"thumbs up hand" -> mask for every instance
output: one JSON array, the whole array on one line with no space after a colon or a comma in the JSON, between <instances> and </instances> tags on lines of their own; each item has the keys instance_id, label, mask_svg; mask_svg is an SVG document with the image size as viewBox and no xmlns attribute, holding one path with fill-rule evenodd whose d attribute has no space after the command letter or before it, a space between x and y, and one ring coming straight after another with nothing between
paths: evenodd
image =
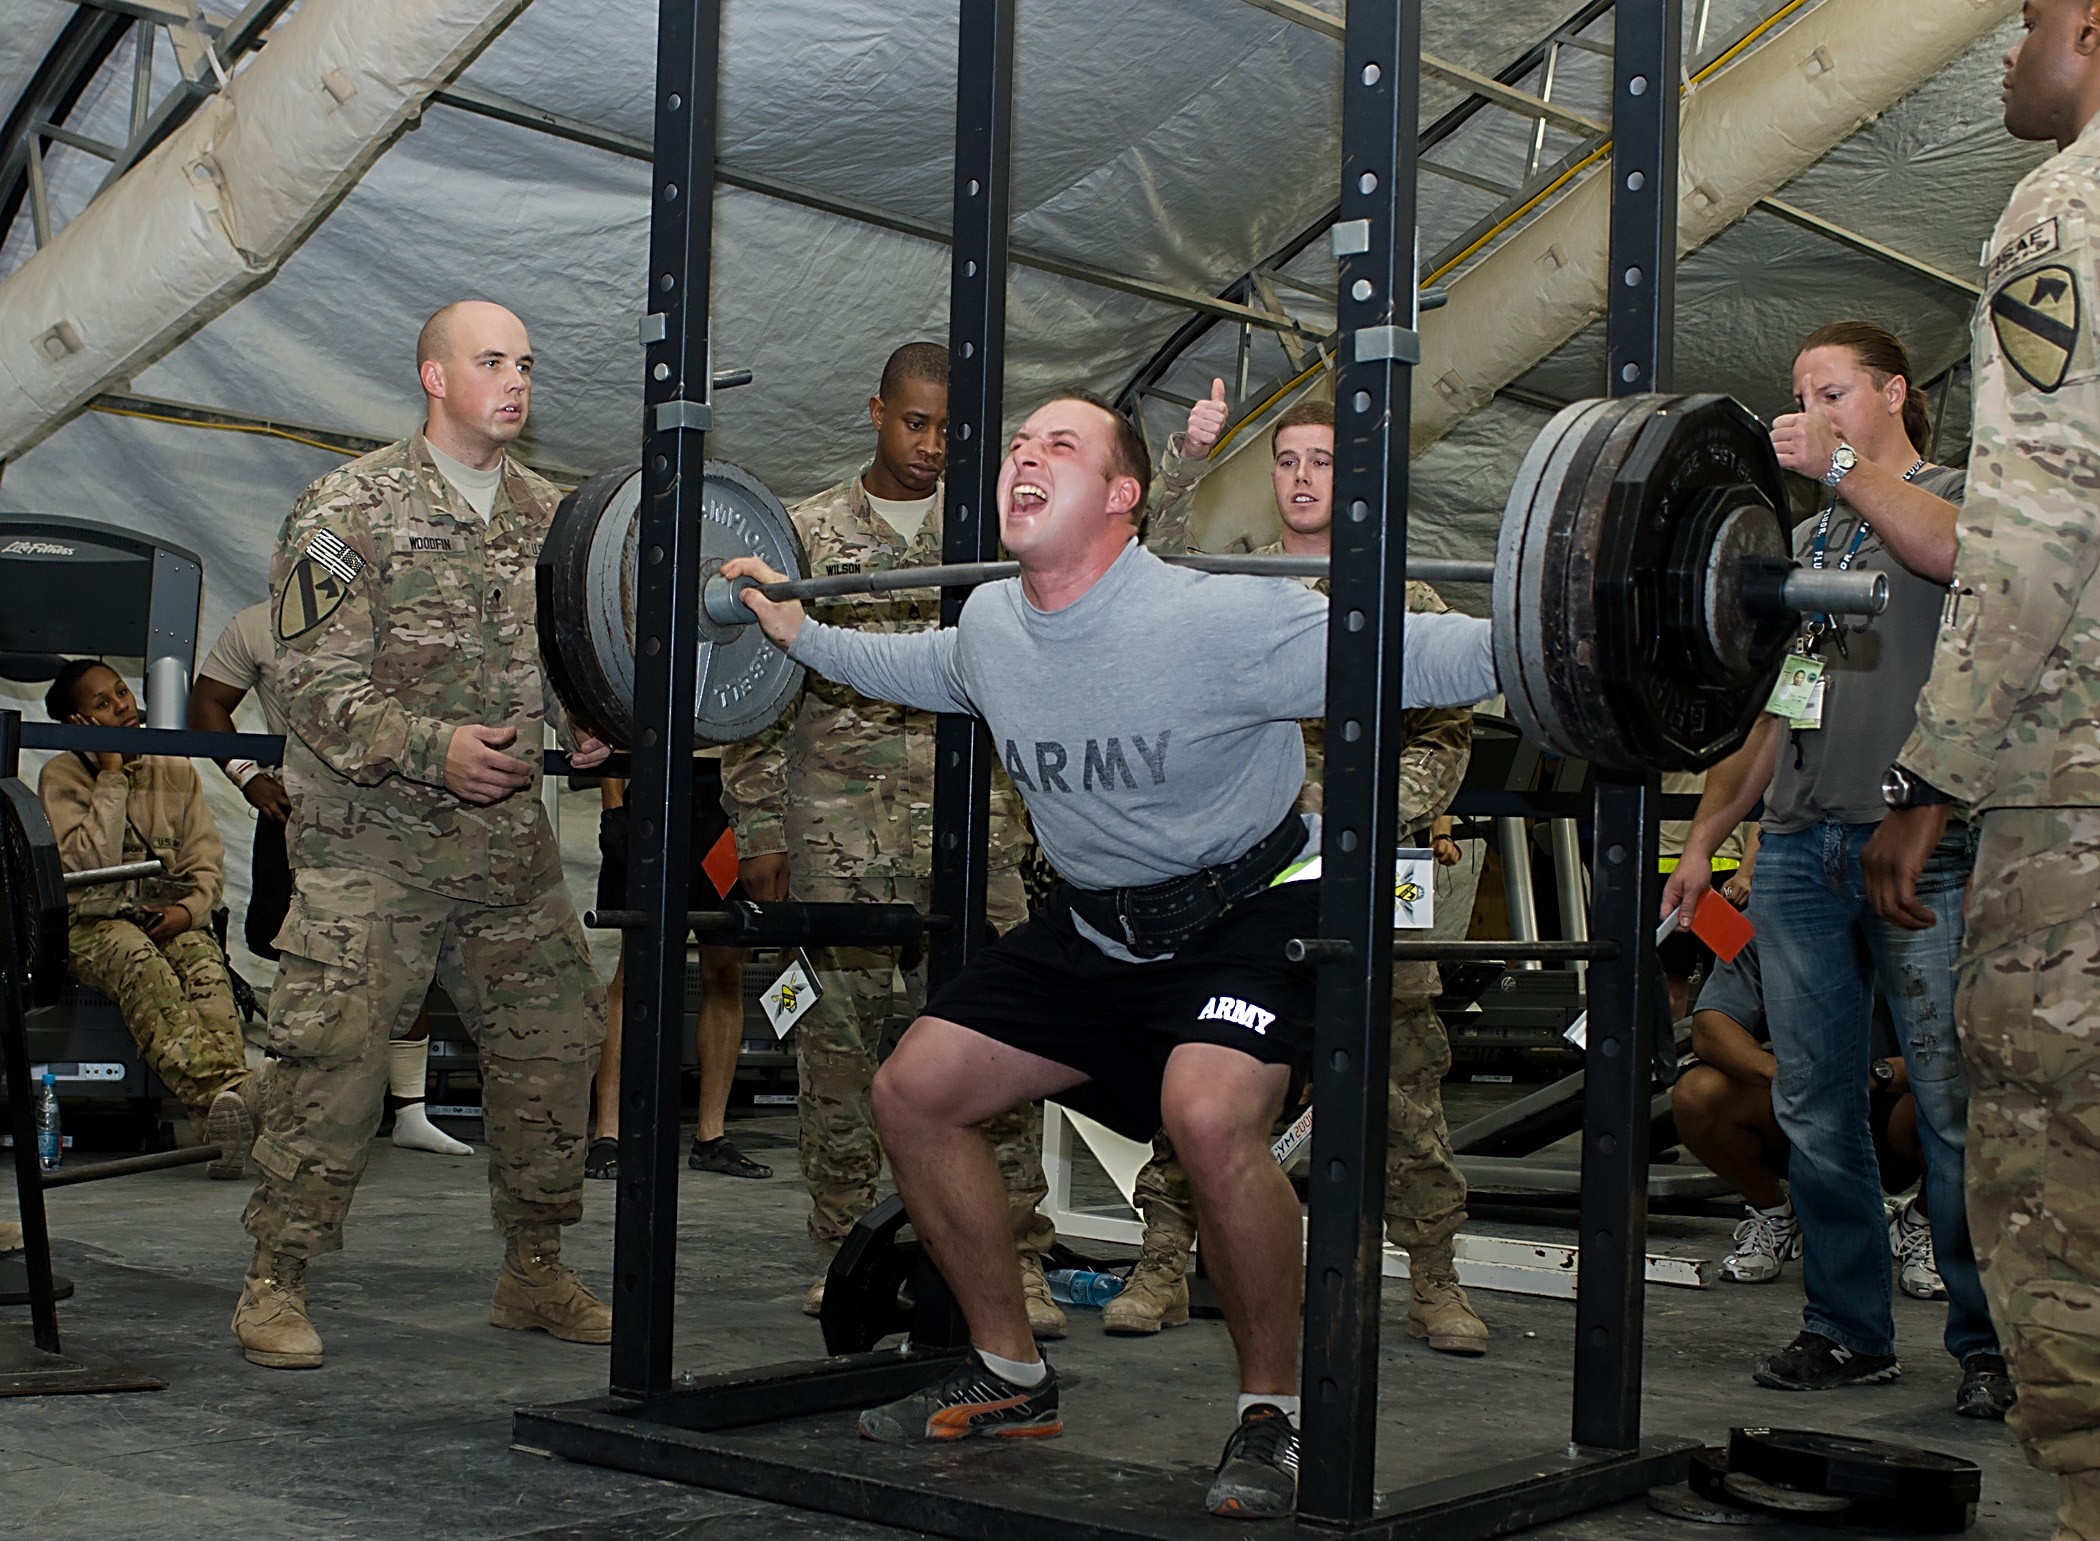
<instances>
[{"instance_id":1,"label":"thumbs up hand","mask_svg":"<svg viewBox=\"0 0 2100 1541\"><path fill-rule=\"evenodd\" d=\"M1192 459L1206 459L1222 435L1228 415L1225 383L1221 377L1213 380L1212 392L1208 399L1198 401L1192 406L1185 433L1184 457Z\"/></svg>"}]
</instances>

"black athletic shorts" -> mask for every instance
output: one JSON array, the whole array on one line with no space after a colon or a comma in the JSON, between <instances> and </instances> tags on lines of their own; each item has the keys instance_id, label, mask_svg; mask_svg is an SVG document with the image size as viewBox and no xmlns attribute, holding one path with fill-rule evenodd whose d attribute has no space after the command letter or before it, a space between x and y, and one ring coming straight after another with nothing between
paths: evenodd
<instances>
[{"instance_id":1,"label":"black athletic shorts","mask_svg":"<svg viewBox=\"0 0 2100 1541\"><path fill-rule=\"evenodd\" d=\"M1289 1066L1297 1083L1310 1060L1314 1028L1315 968L1286 962L1283 947L1291 937L1318 936L1319 883L1310 880L1269 889L1234 909L1171 958L1137 965L1110 958L1074 929L1067 906L1058 901L993 943L929 1001L925 1012L1084 1073L1091 1081L1055 1099L1131 1138L1149 1141L1161 1126L1160 1089L1167 1058L1182 1043L1214 1043L1240 1050L1261 1061Z\"/></svg>"},{"instance_id":2,"label":"black athletic shorts","mask_svg":"<svg viewBox=\"0 0 2100 1541\"><path fill-rule=\"evenodd\" d=\"M701 865L730 825L722 808L719 760L694 760L692 827L689 842L688 910L719 909L726 898L744 898L740 883L733 885L728 896L720 896ZM599 838L601 860L595 902L601 910L627 907L629 823L626 806L601 811Z\"/></svg>"}]
</instances>

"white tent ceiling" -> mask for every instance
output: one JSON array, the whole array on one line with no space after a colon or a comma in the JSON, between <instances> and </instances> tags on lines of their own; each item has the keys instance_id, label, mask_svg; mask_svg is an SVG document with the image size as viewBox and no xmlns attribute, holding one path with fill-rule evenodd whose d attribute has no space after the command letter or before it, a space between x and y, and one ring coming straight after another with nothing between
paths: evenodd
<instances>
[{"instance_id":1,"label":"white tent ceiling","mask_svg":"<svg viewBox=\"0 0 2100 1541\"><path fill-rule=\"evenodd\" d=\"M279 272L131 382L135 393L379 435L405 433L417 419L411 340L424 314L466 294L502 299L527 319L540 362L529 450L543 462L593 471L637 454L640 317L648 209L646 168L635 159L440 104L395 143ZM1017 247L1209 295L1268 258L1334 202L1338 44L1316 29L1237 0L1020 0L1013 239ZM710 453L743 464L789 500L841 477L865 455L864 399L889 348L911 338L945 339L946 249L937 243L735 187L719 191L712 300L716 367L749 366L756 383L719 397ZM721 157L727 167L944 226L952 136L954 0L725 0ZM233 610L259 597L276 527L301 487L341 457L279 438L203 430L89 411L4 466L0 507L102 519L166 538L205 559L207 642ZM1782 409L1792 346L1822 320L1858 314L1896 326L1931 376L1964 354L1966 297L1945 285L1758 213L1684 262L1679 282L1678 387L1731 390L1765 413ZM2041 153L2004 138L1995 102L2001 32L1840 146L1785 192L1785 198L1964 278L2013 182ZM460 82L629 140L647 141L655 6L648 0L536 0L465 72ZM1189 310L1030 267L1015 269L1009 305L1007 401L1016 410L1065 382L1117 392L1190 317ZM1598 338L1582 335L1418 462L1413 540L1438 554L1486 555L1506 484L1549 399L1599 390ZM1492 75L1568 19L1579 0L1427 0L1425 47L1455 63ZM1490 107L1437 146L1434 159L1476 179L1524 181L1532 120ZM8 112L74 8L68 0L0 0L0 118ZM1444 249L1501 201L1471 182L1428 176L1421 193L1424 256ZM1696 68L1778 9L1780 0L1688 0L1688 67ZM72 130L123 141L134 65L121 44L67 120ZM1199 338L1160 376L1160 388L1192 397L1235 370L1239 328L1226 322ZM107 168L85 152L54 144L46 162L55 223L86 206ZM1571 48L1561 52L1553 100L1604 119L1608 61ZM1293 373L1272 332L1254 333L1249 383ZM26 209L0 245L0 285L35 251ZM1286 271L1318 287L1331 283L1333 263L1317 240ZM1464 93L1435 78L1424 85L1424 123L1461 102ZM1145 414L1156 443L1176 424L1177 408L1151 399ZM1958 447L1966 412L1956 377L1944 450ZM1332 307L1293 292L1290 308L1317 329ZM1544 134L1547 165L1579 142L1556 125ZM159 33L156 79L174 81L178 63ZM1608 15L1587 36L1609 41Z\"/></svg>"}]
</instances>

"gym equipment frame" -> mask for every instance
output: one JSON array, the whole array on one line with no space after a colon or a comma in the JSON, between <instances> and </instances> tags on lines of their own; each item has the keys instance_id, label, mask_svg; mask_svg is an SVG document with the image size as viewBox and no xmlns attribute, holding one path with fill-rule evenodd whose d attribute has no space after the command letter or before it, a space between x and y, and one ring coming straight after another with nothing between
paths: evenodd
<instances>
[{"instance_id":1,"label":"gym equipment frame","mask_svg":"<svg viewBox=\"0 0 2100 1541\"><path fill-rule=\"evenodd\" d=\"M914 1353L876 1352L672 1381L677 1169L676 1038L686 841L695 670L703 639L701 501L705 403L682 401L685 380L703 381L720 0L660 0L646 428L636 659L635 826L627 1010L610 1394L514 1415L519 1448L974 1541L1341 1533L1367 1537L1486 1537L1585 1511L1684 1477L1694 1441L1640 1434L1649 1089L1659 981L1653 960L1658 784L1653 771L1598 773L1592 926L1590 997L1572 1438L1533 1457L1388 1493L1374 1492L1383 1161L1396 805L1411 368L1420 351L1413 265L1421 0L1351 0L1344 43L1335 506L1334 624L1329 640L1328 746L1321 936L1293 944L1319 963L1312 1185L1306 1268L1301 1481L1297 1521L1238 1525L1202 1513L1198 1486L1168 1473L1037 1444L1019 1464L1012 1452L963 1447L935 1454L865 1444L839 1413L915 1391L954 1365L964 1345L916 1330ZM1016 0L963 0L960 6L951 321L951 443L944 562L994 557ZM1612 244L1609 356L1615 396L1669 389L1681 0L1620 0L1616 14ZM931 934L933 984L953 976L979 942L986 876L988 746L974 720L945 716L938 727L933 912L963 920ZM942 619L952 625L965 593L948 589Z\"/></svg>"}]
</instances>

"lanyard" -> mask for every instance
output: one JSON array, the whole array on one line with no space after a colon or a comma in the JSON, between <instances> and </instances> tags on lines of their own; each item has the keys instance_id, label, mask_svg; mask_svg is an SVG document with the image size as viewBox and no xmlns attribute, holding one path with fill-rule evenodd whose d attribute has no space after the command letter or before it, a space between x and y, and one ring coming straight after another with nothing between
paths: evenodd
<instances>
[{"instance_id":1,"label":"lanyard","mask_svg":"<svg viewBox=\"0 0 2100 1541\"><path fill-rule=\"evenodd\" d=\"M1822 511L1811 540L1810 559L1812 570L1822 571L1826 565L1829 533L1839 499L1834 495ZM1824 637L1834 635L1842 652L1844 647L1842 633L1829 614L1819 614L1809 622L1803 644L1805 650L1812 655L1819 647ZM1858 557L1872 530L1868 521L1861 517L1846 551L1837 563L1835 571L1847 572ZM1927 462L1921 456L1901 479L1910 484L1925 469Z\"/></svg>"}]
</instances>

